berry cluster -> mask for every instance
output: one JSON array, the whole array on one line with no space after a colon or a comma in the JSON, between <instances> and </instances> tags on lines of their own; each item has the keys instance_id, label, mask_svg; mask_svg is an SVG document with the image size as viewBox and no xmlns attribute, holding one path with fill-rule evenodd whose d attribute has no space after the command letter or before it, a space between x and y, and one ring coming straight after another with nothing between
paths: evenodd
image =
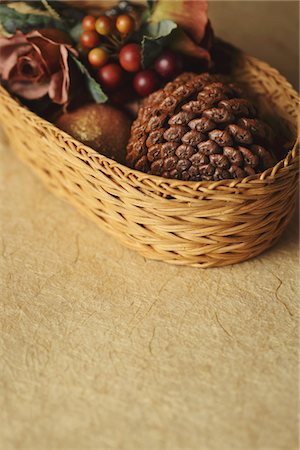
<instances>
[{"instance_id":1,"label":"berry cluster","mask_svg":"<svg viewBox=\"0 0 300 450\"><path fill-rule=\"evenodd\" d=\"M141 48L139 44L132 41L133 32L137 29L137 25L132 15L125 10L120 13L120 9L109 11L97 18L89 15L84 17L82 23L83 32L80 37L80 44L83 55L86 55L88 62L95 71L95 75L98 79L102 87L110 94L118 91L122 87L132 87L139 96L144 97L148 95L158 88L163 81L170 79L179 73L181 69L181 61L180 56L169 50L164 50L156 60L152 68L143 71L141 57Z\"/></svg>"}]
</instances>

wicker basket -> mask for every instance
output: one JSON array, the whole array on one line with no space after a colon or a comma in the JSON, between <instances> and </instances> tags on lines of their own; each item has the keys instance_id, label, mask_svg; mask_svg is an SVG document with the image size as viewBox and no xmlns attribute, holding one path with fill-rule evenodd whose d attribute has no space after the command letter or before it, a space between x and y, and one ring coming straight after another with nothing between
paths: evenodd
<instances>
[{"instance_id":1,"label":"wicker basket","mask_svg":"<svg viewBox=\"0 0 300 450\"><path fill-rule=\"evenodd\" d=\"M82 212L110 234L115 236L126 246L136 250L146 257L177 264L204 267L220 266L237 263L258 255L277 241L292 216L297 199L298 169L297 131L298 97L290 85L277 71L266 64L241 52L233 70L233 77L246 86L266 119L278 125L285 140L294 142L294 147L277 165L261 174L238 180L229 180L214 182L188 182L161 178L132 170L105 157L79 142L19 104L1 86L0 91L0 106L1 122L6 132L12 148L26 161L54 192L66 198Z\"/></svg>"}]
</instances>

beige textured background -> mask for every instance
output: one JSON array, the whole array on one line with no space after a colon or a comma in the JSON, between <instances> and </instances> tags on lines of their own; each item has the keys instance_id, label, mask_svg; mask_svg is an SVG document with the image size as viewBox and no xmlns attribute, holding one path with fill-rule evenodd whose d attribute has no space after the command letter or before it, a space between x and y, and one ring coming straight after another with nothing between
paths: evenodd
<instances>
[{"instance_id":1,"label":"beige textured background","mask_svg":"<svg viewBox=\"0 0 300 450\"><path fill-rule=\"evenodd\" d=\"M27 167L20 163L1 137L1 294L1 385L0 390L1 450L74 450L94 449L157 450L294 450L298 448L297 430L298 400L298 355L297 298L299 293L298 274L298 226L296 217L277 246L252 261L220 269L202 270L174 267L146 260L121 246L82 217L70 206L48 193ZM297 2L211 2L211 15L217 33L274 64L296 85L298 42Z\"/></svg>"}]
</instances>

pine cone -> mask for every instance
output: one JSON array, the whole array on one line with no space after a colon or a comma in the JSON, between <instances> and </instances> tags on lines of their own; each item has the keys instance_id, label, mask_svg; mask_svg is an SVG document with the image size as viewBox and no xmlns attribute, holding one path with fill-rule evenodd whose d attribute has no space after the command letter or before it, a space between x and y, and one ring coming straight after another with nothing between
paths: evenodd
<instances>
[{"instance_id":1,"label":"pine cone","mask_svg":"<svg viewBox=\"0 0 300 450\"><path fill-rule=\"evenodd\" d=\"M161 89L148 97L140 109L136 120L132 126L130 140L127 149L127 163L131 167L144 172L169 178L194 181L241 178L258 173L274 165L275 159L272 153L266 148L271 146L272 132L268 125L258 119L255 107L243 95L238 87L230 83L223 83L218 77L207 74L197 75L190 73L184 73Z\"/></svg>"}]
</instances>

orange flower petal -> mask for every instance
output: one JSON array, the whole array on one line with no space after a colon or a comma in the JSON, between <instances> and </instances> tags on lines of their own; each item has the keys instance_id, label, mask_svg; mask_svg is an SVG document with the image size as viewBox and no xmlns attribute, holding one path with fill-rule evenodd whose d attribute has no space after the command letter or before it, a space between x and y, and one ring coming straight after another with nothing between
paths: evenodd
<instances>
[{"instance_id":1,"label":"orange flower petal","mask_svg":"<svg viewBox=\"0 0 300 450\"><path fill-rule=\"evenodd\" d=\"M199 45L205 34L205 30L208 22L208 14L207 16L208 5L206 0L177 0L173 1L167 0L157 0L157 5L154 10L151 20L157 22L164 19L168 19L172 20L185 30L185 32Z\"/></svg>"}]
</instances>

